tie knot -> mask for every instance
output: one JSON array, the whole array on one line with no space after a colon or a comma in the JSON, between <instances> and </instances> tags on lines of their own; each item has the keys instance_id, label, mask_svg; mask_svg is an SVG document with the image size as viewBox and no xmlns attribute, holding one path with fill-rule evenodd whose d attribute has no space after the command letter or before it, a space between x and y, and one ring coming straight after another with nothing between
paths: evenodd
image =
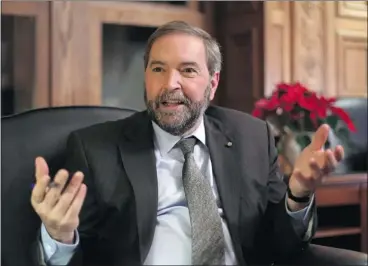
<instances>
[{"instance_id":1,"label":"tie knot","mask_svg":"<svg viewBox=\"0 0 368 266\"><path fill-rule=\"evenodd\" d=\"M182 151L184 155L185 156L189 154L189 153L193 153L194 147L197 141L198 140L194 137L188 137L190 138L183 139L178 142L177 145Z\"/></svg>"}]
</instances>

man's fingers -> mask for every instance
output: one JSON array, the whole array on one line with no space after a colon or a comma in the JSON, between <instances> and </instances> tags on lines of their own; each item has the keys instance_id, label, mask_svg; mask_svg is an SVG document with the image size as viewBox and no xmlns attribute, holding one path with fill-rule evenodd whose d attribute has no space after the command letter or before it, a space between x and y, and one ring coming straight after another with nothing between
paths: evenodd
<instances>
[{"instance_id":1,"label":"man's fingers","mask_svg":"<svg viewBox=\"0 0 368 266\"><path fill-rule=\"evenodd\" d=\"M66 170L62 169L60 170L59 170L54 179L52 183L50 183L48 192L47 193L44 200L45 206L48 209L52 209L60 198L60 195L68 179L69 175L69 174Z\"/></svg>"},{"instance_id":2,"label":"man's fingers","mask_svg":"<svg viewBox=\"0 0 368 266\"><path fill-rule=\"evenodd\" d=\"M71 205L73 200L76 196L76 195L79 190L82 183L84 177L83 173L79 172L78 172L76 173L75 173L70 182L62 194L58 202L55 207L54 206L53 212L58 213L63 216L64 216L67 211Z\"/></svg>"},{"instance_id":3,"label":"man's fingers","mask_svg":"<svg viewBox=\"0 0 368 266\"><path fill-rule=\"evenodd\" d=\"M35 171L36 179L42 177L46 175L49 175L49 168L47 164L47 163L43 157L37 157L35 160Z\"/></svg>"},{"instance_id":4,"label":"man's fingers","mask_svg":"<svg viewBox=\"0 0 368 266\"><path fill-rule=\"evenodd\" d=\"M338 163L339 162L342 160L343 160L344 156L344 148L340 145L336 146L336 147L334 151L334 155Z\"/></svg>"},{"instance_id":5,"label":"man's fingers","mask_svg":"<svg viewBox=\"0 0 368 266\"><path fill-rule=\"evenodd\" d=\"M313 158L312 158L309 163L310 168L311 168L312 174L310 178L312 181L313 182L318 181L323 175L322 169L321 168L317 161Z\"/></svg>"},{"instance_id":6,"label":"man's fingers","mask_svg":"<svg viewBox=\"0 0 368 266\"><path fill-rule=\"evenodd\" d=\"M31 200L32 205L35 207L35 205L42 203L44 199L46 191L46 189L50 181L50 177L48 175L44 175L46 176L39 177L32 191Z\"/></svg>"},{"instance_id":7,"label":"man's fingers","mask_svg":"<svg viewBox=\"0 0 368 266\"><path fill-rule=\"evenodd\" d=\"M333 171L336 167L338 163L335 157L335 153L330 150L327 150L326 152L327 162L323 170L324 172L324 174L328 174Z\"/></svg>"},{"instance_id":8,"label":"man's fingers","mask_svg":"<svg viewBox=\"0 0 368 266\"><path fill-rule=\"evenodd\" d=\"M324 124L320 126L315 133L312 139L310 146L313 151L315 151L319 150L323 148L328 138L330 128L329 127L327 124Z\"/></svg>"},{"instance_id":9,"label":"man's fingers","mask_svg":"<svg viewBox=\"0 0 368 266\"><path fill-rule=\"evenodd\" d=\"M77 193L74 199L65 216L65 219L68 220L72 220L78 218L80 212L83 205L84 201L87 191L87 187L85 184L81 184Z\"/></svg>"}]
</instances>

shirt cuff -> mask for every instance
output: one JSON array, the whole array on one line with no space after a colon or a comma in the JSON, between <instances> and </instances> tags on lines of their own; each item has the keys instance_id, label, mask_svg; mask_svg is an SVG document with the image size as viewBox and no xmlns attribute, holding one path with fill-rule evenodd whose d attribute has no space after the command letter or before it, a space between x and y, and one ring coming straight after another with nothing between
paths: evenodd
<instances>
[{"instance_id":1,"label":"shirt cuff","mask_svg":"<svg viewBox=\"0 0 368 266\"><path fill-rule=\"evenodd\" d=\"M314 194L313 194L309 203L306 207L300 210L294 212L290 211L290 210L287 203L287 197L285 197L285 206L288 214L294 219L298 221L302 221L304 226L307 226L309 222L311 209L313 205L314 198Z\"/></svg>"},{"instance_id":2,"label":"shirt cuff","mask_svg":"<svg viewBox=\"0 0 368 266\"><path fill-rule=\"evenodd\" d=\"M49 261L52 256L56 253L61 256L65 254L69 254L73 253L76 248L79 244L79 235L76 229L75 234L75 239L74 244L65 244L57 241L51 238L44 225L43 223L41 226L41 240L44 252L46 262Z\"/></svg>"}]
</instances>

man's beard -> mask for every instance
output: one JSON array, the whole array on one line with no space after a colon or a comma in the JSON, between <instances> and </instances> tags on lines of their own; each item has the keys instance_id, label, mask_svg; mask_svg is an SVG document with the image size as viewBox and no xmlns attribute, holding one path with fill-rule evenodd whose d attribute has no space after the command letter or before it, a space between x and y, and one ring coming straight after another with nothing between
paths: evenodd
<instances>
[{"instance_id":1,"label":"man's beard","mask_svg":"<svg viewBox=\"0 0 368 266\"><path fill-rule=\"evenodd\" d=\"M195 102L186 97L181 91L173 91L165 90L153 100L147 100L147 94L145 89L144 96L146 105L148 113L151 119L161 128L165 131L173 135L177 136L181 136L189 131L194 128L194 127L209 105L210 101L210 96L211 88L212 87L208 86L205 91L204 97L202 101ZM159 107L166 101L176 101L181 102L182 106L177 110L160 110Z\"/></svg>"}]
</instances>

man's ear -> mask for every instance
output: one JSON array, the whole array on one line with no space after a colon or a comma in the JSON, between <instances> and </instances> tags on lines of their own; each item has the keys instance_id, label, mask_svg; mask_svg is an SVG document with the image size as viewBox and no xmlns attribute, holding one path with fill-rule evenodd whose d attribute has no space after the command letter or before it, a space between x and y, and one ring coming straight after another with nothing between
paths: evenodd
<instances>
[{"instance_id":1,"label":"man's ear","mask_svg":"<svg viewBox=\"0 0 368 266\"><path fill-rule=\"evenodd\" d=\"M212 75L210 83L211 88L210 99L211 102L214 99L216 91L217 91L218 86L220 78L220 72L216 72Z\"/></svg>"}]
</instances>

